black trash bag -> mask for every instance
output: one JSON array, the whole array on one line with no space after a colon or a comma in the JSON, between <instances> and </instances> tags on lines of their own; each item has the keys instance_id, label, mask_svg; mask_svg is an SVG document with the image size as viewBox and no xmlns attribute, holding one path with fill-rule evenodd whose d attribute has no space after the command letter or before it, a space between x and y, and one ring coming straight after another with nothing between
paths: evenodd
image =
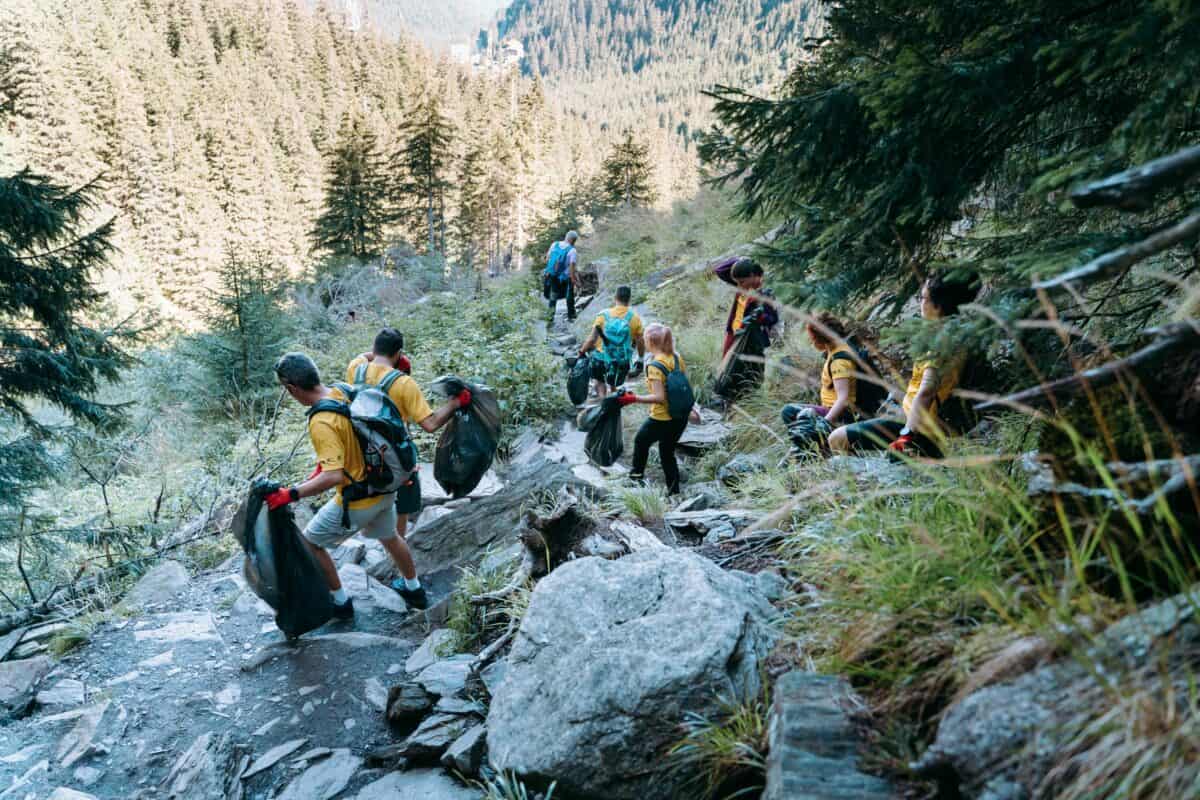
<instances>
[{"instance_id":1,"label":"black trash bag","mask_svg":"<svg viewBox=\"0 0 1200 800\"><path fill-rule=\"evenodd\" d=\"M491 466L498 447L501 431L500 406L491 389L481 384L472 384L453 376L446 376L436 380L431 388L449 398L457 395L465 388L471 390L472 400L467 407L458 409L443 430L438 442L434 462L434 476L440 486L454 498L464 497L476 488Z\"/></svg>"},{"instance_id":2,"label":"black trash bag","mask_svg":"<svg viewBox=\"0 0 1200 800\"><path fill-rule=\"evenodd\" d=\"M736 400L762 383L765 372L765 362L763 357L766 349L766 338L757 323L751 323L740 330L724 359L715 382L714 393L728 400Z\"/></svg>"},{"instance_id":3,"label":"black trash bag","mask_svg":"<svg viewBox=\"0 0 1200 800\"><path fill-rule=\"evenodd\" d=\"M787 428L789 437L792 443L794 455L815 450L819 452L826 452L828 437L834 427L824 418L811 409L807 408L802 410L795 420Z\"/></svg>"},{"instance_id":4,"label":"black trash bag","mask_svg":"<svg viewBox=\"0 0 1200 800\"><path fill-rule=\"evenodd\" d=\"M253 485L234 519L233 530L245 553L243 573L247 583L254 592L276 611L275 624L290 640L320 627L332 618L334 608L332 598L323 574L303 541L289 505L269 512L263 497L279 486L259 479Z\"/></svg>"},{"instance_id":5,"label":"black trash bag","mask_svg":"<svg viewBox=\"0 0 1200 800\"><path fill-rule=\"evenodd\" d=\"M587 355L577 357L573 364L568 364L567 392L571 403L576 406L581 406L586 402L591 378L591 360Z\"/></svg>"},{"instance_id":6,"label":"black trash bag","mask_svg":"<svg viewBox=\"0 0 1200 800\"><path fill-rule=\"evenodd\" d=\"M585 452L594 463L603 467L610 466L620 459L624 451L620 408L615 395L606 398L599 404L583 411L578 418L578 428L587 433L585 441Z\"/></svg>"}]
</instances>

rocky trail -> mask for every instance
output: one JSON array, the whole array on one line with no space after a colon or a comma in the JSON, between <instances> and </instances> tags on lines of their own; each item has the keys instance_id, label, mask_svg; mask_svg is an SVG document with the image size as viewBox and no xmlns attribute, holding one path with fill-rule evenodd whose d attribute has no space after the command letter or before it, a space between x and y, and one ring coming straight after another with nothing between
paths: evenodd
<instances>
[{"instance_id":1,"label":"rocky trail","mask_svg":"<svg viewBox=\"0 0 1200 800\"><path fill-rule=\"evenodd\" d=\"M788 582L776 572L738 572L738 553L761 550L778 532L754 530L758 515L728 506L720 484L694 486L654 531L611 513L584 512L618 484L628 467L597 468L584 455L582 434L565 418L560 436L548 442L527 431L470 497L451 501L427 477L426 508L409 536L434 605L426 612L410 612L387 586L392 564L378 545L355 537L334 554L357 613L354 621L330 624L290 645L273 624L273 611L249 590L241 576L242 554L196 576L174 561L159 562L82 645L56 660L28 644L19 659L0 662L0 698L9 721L0 730L0 798L231 798L297 800L480 797L481 790L464 782L488 766L525 776L532 788L557 781L556 797L649 798L683 791L688 774L661 772L663 754L678 738L683 712L716 714L723 696L754 697L764 676L777 680L766 797L776 800L893 797L888 785L857 770L858 733L851 717L858 703L846 683L793 668L800 655L780 658L777 604L788 595ZM539 580L518 627L483 652L454 653L454 636L443 627L459 567L481 566ZM690 433L693 454L715 444L730 431L714 414ZM578 336L560 316L547 333L547 345L557 352L576 346ZM599 297L580 310L581 323L601 305ZM553 505L534 511L536 496Z\"/></svg>"}]
</instances>

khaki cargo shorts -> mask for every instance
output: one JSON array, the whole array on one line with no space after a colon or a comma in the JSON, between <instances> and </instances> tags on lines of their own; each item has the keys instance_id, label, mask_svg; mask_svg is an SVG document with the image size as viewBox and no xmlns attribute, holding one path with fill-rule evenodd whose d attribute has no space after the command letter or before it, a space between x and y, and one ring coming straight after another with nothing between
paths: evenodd
<instances>
[{"instance_id":1,"label":"khaki cargo shorts","mask_svg":"<svg viewBox=\"0 0 1200 800\"><path fill-rule=\"evenodd\" d=\"M304 538L314 545L326 549L335 548L357 532L367 539L384 540L396 535L397 515L393 495L380 496L375 504L367 508L349 510L350 529L343 527L343 509L336 498L327 502L313 517L303 531Z\"/></svg>"}]
</instances>

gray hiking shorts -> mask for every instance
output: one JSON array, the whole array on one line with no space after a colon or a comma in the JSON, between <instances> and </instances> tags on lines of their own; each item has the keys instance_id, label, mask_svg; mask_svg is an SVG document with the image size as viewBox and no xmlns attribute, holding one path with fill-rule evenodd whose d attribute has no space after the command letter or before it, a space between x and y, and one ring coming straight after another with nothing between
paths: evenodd
<instances>
[{"instance_id":1,"label":"gray hiking shorts","mask_svg":"<svg viewBox=\"0 0 1200 800\"><path fill-rule=\"evenodd\" d=\"M315 546L327 549L335 548L357 532L367 539L384 540L395 536L397 519L394 498L390 495L385 495L369 508L349 510L350 529L342 526L343 508L335 498L327 502L313 517L303 531L304 537Z\"/></svg>"}]
</instances>

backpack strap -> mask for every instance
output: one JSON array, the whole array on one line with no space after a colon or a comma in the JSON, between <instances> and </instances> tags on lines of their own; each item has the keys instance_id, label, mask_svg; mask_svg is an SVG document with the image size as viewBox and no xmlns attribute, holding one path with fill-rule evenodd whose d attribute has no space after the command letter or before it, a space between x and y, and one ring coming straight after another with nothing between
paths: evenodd
<instances>
[{"instance_id":1,"label":"backpack strap","mask_svg":"<svg viewBox=\"0 0 1200 800\"><path fill-rule=\"evenodd\" d=\"M633 309L629 308L624 318L627 324L631 323L635 313Z\"/></svg>"},{"instance_id":2,"label":"backpack strap","mask_svg":"<svg viewBox=\"0 0 1200 800\"><path fill-rule=\"evenodd\" d=\"M362 384L366 382L368 369L370 364L370 362L365 361L356 368L354 380L356 384Z\"/></svg>"},{"instance_id":3,"label":"backpack strap","mask_svg":"<svg viewBox=\"0 0 1200 800\"><path fill-rule=\"evenodd\" d=\"M378 384L379 389L386 394L389 393L392 385L404 375L399 370L393 368L382 378Z\"/></svg>"},{"instance_id":4,"label":"backpack strap","mask_svg":"<svg viewBox=\"0 0 1200 800\"><path fill-rule=\"evenodd\" d=\"M305 416L310 419L316 414L324 412L331 412L347 418L351 416L349 405L340 401L326 398L319 401L310 408Z\"/></svg>"}]
</instances>

